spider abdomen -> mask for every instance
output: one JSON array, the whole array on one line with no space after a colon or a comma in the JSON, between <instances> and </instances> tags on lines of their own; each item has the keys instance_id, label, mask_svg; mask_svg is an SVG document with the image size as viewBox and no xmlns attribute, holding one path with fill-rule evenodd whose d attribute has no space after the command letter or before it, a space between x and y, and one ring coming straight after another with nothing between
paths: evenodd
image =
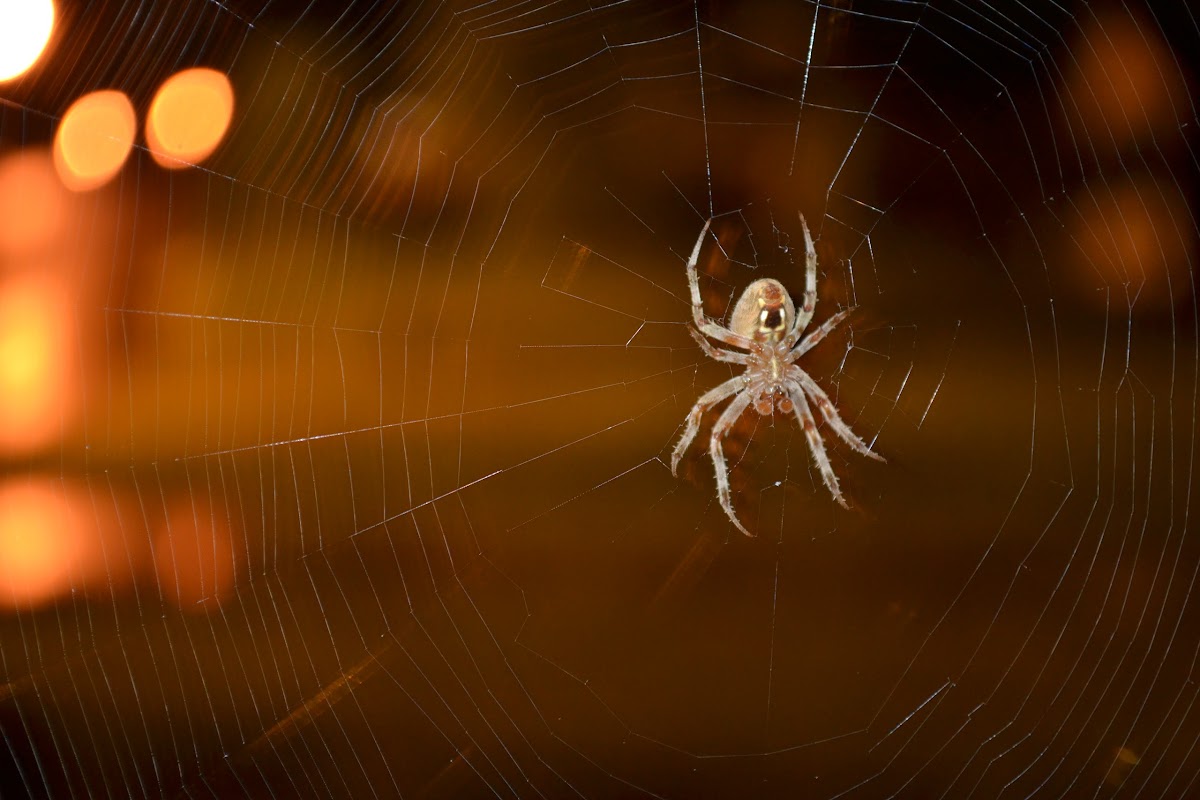
<instances>
[{"instance_id":1,"label":"spider abdomen","mask_svg":"<svg viewBox=\"0 0 1200 800\"><path fill-rule=\"evenodd\" d=\"M736 333L763 343L778 342L790 328L795 317L794 303L783 284L773 279L759 279L749 285L739 298L730 317L730 329Z\"/></svg>"}]
</instances>

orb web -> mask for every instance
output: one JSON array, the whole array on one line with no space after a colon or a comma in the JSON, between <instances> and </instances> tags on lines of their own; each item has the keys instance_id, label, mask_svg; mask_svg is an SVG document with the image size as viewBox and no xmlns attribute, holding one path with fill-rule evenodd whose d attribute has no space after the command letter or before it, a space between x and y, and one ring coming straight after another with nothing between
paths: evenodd
<instances>
[{"instance_id":1,"label":"orb web","mask_svg":"<svg viewBox=\"0 0 1200 800\"><path fill-rule=\"evenodd\" d=\"M1187 796L1197 781L1194 471L1198 362L1195 282L1194 19L1184 6L896 2L272 2L102 3L60 5L57 33L37 70L0 88L1 293L48 292L0 325L0 400L50 385L52 398L2 426L0 720L3 786L27 796L680 797L1077 797ZM749 281L772 276L802 294L804 214L818 242L817 324L852 306L850 318L801 362L887 464L871 464L825 435L851 509L829 498L794 419L745 414L725 440L737 510L756 537L741 537L717 505L705 425L674 479L669 456L695 398L735 373L692 343L685 261L705 220L714 220L699 265L706 313L720 320ZM143 124L163 81L193 67L227 76L235 98L225 139L166 169L142 138L108 185L70 194L55 183L49 148L66 109L90 91L125 92Z\"/></svg>"}]
</instances>

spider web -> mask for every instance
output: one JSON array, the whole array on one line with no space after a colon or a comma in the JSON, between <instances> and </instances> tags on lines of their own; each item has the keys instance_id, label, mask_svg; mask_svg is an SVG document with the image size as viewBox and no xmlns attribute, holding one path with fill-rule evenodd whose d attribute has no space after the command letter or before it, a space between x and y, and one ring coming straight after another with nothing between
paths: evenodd
<instances>
[{"instance_id":1,"label":"spider web","mask_svg":"<svg viewBox=\"0 0 1200 800\"><path fill-rule=\"evenodd\" d=\"M509 2L136 2L61 3L61 29L41 71L1 91L0 140L6 151L46 144L64 108L86 90L117 87L143 112L160 80L184 66L209 65L229 73L238 101L229 141L199 169L166 173L139 147L115 187L72 206L71 233L93 255L78 285L75 352L87 369L49 454L7 461L6 481L44 480L85 497L102 564L53 603L12 609L0 617L5 794L38 796L649 797L1157 797L1189 795L1200 776L1193 491L1198 363L1194 259L1195 109L1187 92L1199 28L1185 5L824 1L815 3ZM852 509L838 509L823 487L794 419L745 414L726 439L736 509L757 537L740 536L717 505L704 428L674 478L668 456L695 398L733 373L691 342L685 260L706 218L716 218L699 260L706 312L719 319L751 279L773 276L801 295L804 214L818 240L818 323L852 305L850 320L800 361L887 464L872 464L824 434ZM129 565L187 541L206 566L194 601ZM220 592L215 531L228 531L233 588Z\"/></svg>"}]
</instances>

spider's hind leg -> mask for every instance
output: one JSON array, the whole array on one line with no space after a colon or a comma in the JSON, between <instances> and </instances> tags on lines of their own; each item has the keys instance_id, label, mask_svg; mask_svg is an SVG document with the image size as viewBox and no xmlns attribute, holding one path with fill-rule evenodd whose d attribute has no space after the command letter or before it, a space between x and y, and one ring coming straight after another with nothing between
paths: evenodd
<instances>
[{"instance_id":1,"label":"spider's hind leg","mask_svg":"<svg viewBox=\"0 0 1200 800\"><path fill-rule=\"evenodd\" d=\"M788 343L794 343L811 322L815 309L817 298L817 256L811 234L803 214L799 214L805 241L805 290L792 327L788 334L787 339Z\"/></svg>"},{"instance_id":2,"label":"spider's hind leg","mask_svg":"<svg viewBox=\"0 0 1200 800\"><path fill-rule=\"evenodd\" d=\"M713 345L695 328L689 326L688 330L692 337L698 344L706 355L715 360L730 363L745 365L749 363L750 354L724 350Z\"/></svg>"},{"instance_id":3,"label":"spider's hind leg","mask_svg":"<svg viewBox=\"0 0 1200 800\"><path fill-rule=\"evenodd\" d=\"M712 222L711 218L706 221L689 257L686 267L694 322L700 332L725 344L748 350L753 342L750 338L734 332L710 320L705 316L698 282L697 267L699 256L704 239L710 228Z\"/></svg>"}]
</instances>

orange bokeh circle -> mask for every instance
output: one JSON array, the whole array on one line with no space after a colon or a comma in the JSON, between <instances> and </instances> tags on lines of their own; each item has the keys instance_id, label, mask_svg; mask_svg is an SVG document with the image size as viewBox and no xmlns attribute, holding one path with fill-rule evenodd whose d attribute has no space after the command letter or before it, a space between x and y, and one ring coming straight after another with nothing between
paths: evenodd
<instances>
[{"instance_id":1,"label":"orange bokeh circle","mask_svg":"<svg viewBox=\"0 0 1200 800\"><path fill-rule=\"evenodd\" d=\"M124 93L113 89L90 93L76 100L65 112L56 132L53 151L55 168L64 185L75 191L87 191L98 187L109 181L123 166L133 146L137 125L136 116L131 102Z\"/></svg>"},{"instance_id":2,"label":"orange bokeh circle","mask_svg":"<svg viewBox=\"0 0 1200 800\"><path fill-rule=\"evenodd\" d=\"M222 141L231 123L234 105L233 88L227 76L210 68L194 68L179 72L164 81L153 99L145 126L146 140L153 158L163 167L175 169L196 165L212 154Z\"/></svg>"}]
</instances>

